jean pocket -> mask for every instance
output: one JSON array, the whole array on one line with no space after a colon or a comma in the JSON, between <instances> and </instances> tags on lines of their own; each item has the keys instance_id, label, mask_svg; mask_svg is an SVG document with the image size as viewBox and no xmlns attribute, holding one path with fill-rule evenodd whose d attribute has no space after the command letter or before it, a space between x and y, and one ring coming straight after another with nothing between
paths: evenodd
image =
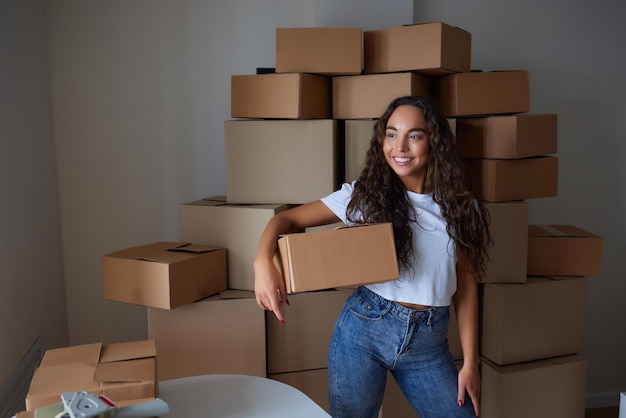
<instances>
[{"instance_id":1,"label":"jean pocket","mask_svg":"<svg viewBox=\"0 0 626 418\"><path fill-rule=\"evenodd\" d=\"M359 292L355 294L350 303L350 310L351 314L364 319L373 320L378 320L383 316L384 312L380 305L366 295Z\"/></svg>"},{"instance_id":2,"label":"jean pocket","mask_svg":"<svg viewBox=\"0 0 626 418\"><path fill-rule=\"evenodd\" d=\"M436 336L442 336L447 334L450 317L450 313L448 307L431 309L430 315L428 321L428 329L431 335Z\"/></svg>"}]
</instances>

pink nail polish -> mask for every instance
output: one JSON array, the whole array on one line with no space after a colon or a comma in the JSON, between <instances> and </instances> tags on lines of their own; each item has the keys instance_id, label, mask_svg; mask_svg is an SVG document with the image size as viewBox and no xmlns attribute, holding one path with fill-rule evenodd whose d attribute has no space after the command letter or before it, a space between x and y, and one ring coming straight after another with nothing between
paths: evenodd
<instances>
[{"instance_id":1,"label":"pink nail polish","mask_svg":"<svg viewBox=\"0 0 626 418\"><path fill-rule=\"evenodd\" d=\"M458 406L460 409L463 405L463 401L462 400L458 400Z\"/></svg>"}]
</instances>

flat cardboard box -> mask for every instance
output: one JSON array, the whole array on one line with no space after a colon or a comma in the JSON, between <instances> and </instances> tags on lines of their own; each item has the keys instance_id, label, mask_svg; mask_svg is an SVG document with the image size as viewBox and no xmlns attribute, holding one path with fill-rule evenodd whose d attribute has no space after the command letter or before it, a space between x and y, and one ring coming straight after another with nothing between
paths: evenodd
<instances>
[{"instance_id":1,"label":"flat cardboard box","mask_svg":"<svg viewBox=\"0 0 626 418\"><path fill-rule=\"evenodd\" d=\"M158 396L156 361L156 348L153 340L107 344L96 343L59 348L46 351L41 363L35 371L25 402L27 412L46 406L59 403L63 393L81 390L106 396L116 403L132 404Z\"/></svg>"},{"instance_id":2,"label":"flat cardboard box","mask_svg":"<svg viewBox=\"0 0 626 418\"><path fill-rule=\"evenodd\" d=\"M582 352L585 338L585 318L587 294L587 282L585 278L573 278L561 279L545 277L529 277L526 284L486 284L481 287L481 324L480 349L481 355L499 365L503 365L537 360Z\"/></svg>"},{"instance_id":3,"label":"flat cardboard box","mask_svg":"<svg viewBox=\"0 0 626 418\"><path fill-rule=\"evenodd\" d=\"M572 225L528 225L528 275L581 276L601 276L603 241L602 237Z\"/></svg>"},{"instance_id":4,"label":"flat cardboard box","mask_svg":"<svg viewBox=\"0 0 626 418\"><path fill-rule=\"evenodd\" d=\"M456 125L456 136L458 149L464 158L516 159L557 153L558 137L557 114L518 114L516 115L501 115L475 118L475 117L458 118Z\"/></svg>"},{"instance_id":5,"label":"flat cardboard box","mask_svg":"<svg viewBox=\"0 0 626 418\"><path fill-rule=\"evenodd\" d=\"M488 253L489 259L486 266L485 278L481 279L481 283L525 283L527 279L528 224L529 220L529 204L524 201L512 201L510 202L486 202L485 207L490 216L490 222L489 229L494 242Z\"/></svg>"},{"instance_id":6,"label":"flat cardboard box","mask_svg":"<svg viewBox=\"0 0 626 418\"><path fill-rule=\"evenodd\" d=\"M307 73L329 75L358 74L362 73L363 47L363 33L362 28L356 27L341 28L337 27L297 27L293 28L276 28L276 73Z\"/></svg>"},{"instance_id":7,"label":"flat cardboard box","mask_svg":"<svg viewBox=\"0 0 626 418\"><path fill-rule=\"evenodd\" d=\"M492 159L474 159L468 160L472 169L475 188L479 194L488 202L500 202L536 198L553 197L557 196L558 188L558 158L551 156L536 157L510 160Z\"/></svg>"},{"instance_id":8,"label":"flat cardboard box","mask_svg":"<svg viewBox=\"0 0 626 418\"><path fill-rule=\"evenodd\" d=\"M470 71L471 65L471 34L465 30L439 22L418 24L374 30L364 31L364 73L383 73L409 71L413 71L428 75L437 75Z\"/></svg>"},{"instance_id":9,"label":"flat cardboard box","mask_svg":"<svg viewBox=\"0 0 626 418\"><path fill-rule=\"evenodd\" d=\"M359 175L365 166L366 153L369 148L371 140L374 135L374 127L377 120L345 120L345 181L350 182L358 179Z\"/></svg>"},{"instance_id":10,"label":"flat cardboard box","mask_svg":"<svg viewBox=\"0 0 626 418\"><path fill-rule=\"evenodd\" d=\"M318 120L230 120L225 122L226 156L226 178L227 202L252 204L265 203L301 204L319 199L335 191L343 181L343 173L339 168L339 163L343 161L343 143L339 136L342 132L337 121L330 119Z\"/></svg>"},{"instance_id":11,"label":"flat cardboard box","mask_svg":"<svg viewBox=\"0 0 626 418\"><path fill-rule=\"evenodd\" d=\"M269 374L293 372L306 370L327 368L328 349L336 321L348 297L354 290L344 289L294 294L289 296L290 305L281 310L285 318L285 324L281 324L275 317L272 312L267 312L267 365Z\"/></svg>"},{"instance_id":12,"label":"flat cardboard box","mask_svg":"<svg viewBox=\"0 0 626 418\"><path fill-rule=\"evenodd\" d=\"M329 231L286 234L279 238L276 261L278 266L282 271L288 293L295 293L380 282L397 279L399 275L392 225L388 223L341 228Z\"/></svg>"},{"instance_id":13,"label":"flat cardboard box","mask_svg":"<svg viewBox=\"0 0 626 418\"><path fill-rule=\"evenodd\" d=\"M159 381L208 374L241 374L266 377L266 367L265 312L258 307L253 291L243 295L240 291L232 297L229 290L219 294L170 311L148 308L148 337L154 340L159 354L158 369Z\"/></svg>"},{"instance_id":14,"label":"flat cardboard box","mask_svg":"<svg viewBox=\"0 0 626 418\"><path fill-rule=\"evenodd\" d=\"M430 96L430 81L427 77L411 72L396 73L332 77L332 105L333 119L375 119L380 118L391 101L398 97L407 95Z\"/></svg>"},{"instance_id":15,"label":"flat cardboard box","mask_svg":"<svg viewBox=\"0 0 626 418\"><path fill-rule=\"evenodd\" d=\"M253 262L256 255L260 238L264 229L271 217L293 206L283 204L263 205L228 204L225 197L215 196L179 205L179 217L180 239L205 245L212 245L228 249L227 264L228 270L227 288L254 291L254 277Z\"/></svg>"},{"instance_id":16,"label":"flat cardboard box","mask_svg":"<svg viewBox=\"0 0 626 418\"><path fill-rule=\"evenodd\" d=\"M498 366L486 359L481 359L481 418L525 418L529 417L540 418L585 418L585 407L587 372L587 359L577 355L571 355L505 366Z\"/></svg>"},{"instance_id":17,"label":"flat cardboard box","mask_svg":"<svg viewBox=\"0 0 626 418\"><path fill-rule=\"evenodd\" d=\"M435 83L435 100L441 112L447 117L493 115L497 114L526 113L530 111L530 87L528 71L492 71L488 72L465 72L443 76L438 78Z\"/></svg>"},{"instance_id":18,"label":"flat cardboard box","mask_svg":"<svg viewBox=\"0 0 626 418\"><path fill-rule=\"evenodd\" d=\"M301 391L326 411L329 412L328 387L328 368L318 369L284 373L270 374L269 378L289 385Z\"/></svg>"},{"instance_id":19,"label":"flat cardboard box","mask_svg":"<svg viewBox=\"0 0 626 418\"><path fill-rule=\"evenodd\" d=\"M226 252L224 248L211 247L183 242L159 242L141 246L133 247L108 254L102 257L103 290L104 298L108 300L158 308L171 309L198 300L226 289L227 283Z\"/></svg>"},{"instance_id":20,"label":"flat cardboard box","mask_svg":"<svg viewBox=\"0 0 626 418\"><path fill-rule=\"evenodd\" d=\"M231 76L231 118L313 119L332 119L331 77L310 74L292 73L283 74L269 74L235 75Z\"/></svg>"}]
</instances>

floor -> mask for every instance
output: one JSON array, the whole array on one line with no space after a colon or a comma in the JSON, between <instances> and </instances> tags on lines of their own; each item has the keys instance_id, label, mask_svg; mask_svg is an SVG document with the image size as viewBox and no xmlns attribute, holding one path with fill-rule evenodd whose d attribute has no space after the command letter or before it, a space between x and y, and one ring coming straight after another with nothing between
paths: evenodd
<instances>
[{"instance_id":1,"label":"floor","mask_svg":"<svg viewBox=\"0 0 626 418\"><path fill-rule=\"evenodd\" d=\"M619 410L617 406L612 408L607 408L589 409L586 411L585 418L618 418Z\"/></svg>"}]
</instances>

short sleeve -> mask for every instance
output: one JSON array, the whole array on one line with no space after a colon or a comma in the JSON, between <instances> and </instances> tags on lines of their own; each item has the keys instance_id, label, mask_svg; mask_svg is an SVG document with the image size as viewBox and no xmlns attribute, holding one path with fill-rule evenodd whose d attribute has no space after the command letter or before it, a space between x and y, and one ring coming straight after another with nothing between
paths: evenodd
<instances>
[{"instance_id":1,"label":"short sleeve","mask_svg":"<svg viewBox=\"0 0 626 418\"><path fill-rule=\"evenodd\" d=\"M354 187L354 182L350 183L344 183L340 189L321 199L320 200L344 223L348 224L346 213L347 206L350 201Z\"/></svg>"}]
</instances>

